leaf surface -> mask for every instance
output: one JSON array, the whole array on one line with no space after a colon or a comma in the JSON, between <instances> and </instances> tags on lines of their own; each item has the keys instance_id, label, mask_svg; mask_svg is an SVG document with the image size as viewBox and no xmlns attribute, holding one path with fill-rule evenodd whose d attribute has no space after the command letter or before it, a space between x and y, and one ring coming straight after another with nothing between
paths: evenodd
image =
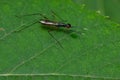
<instances>
[{"instance_id":1,"label":"leaf surface","mask_svg":"<svg viewBox=\"0 0 120 80\"><path fill-rule=\"evenodd\" d=\"M62 0L58 1L54 0L27 0L29 1L21 0L20 1L12 0L15 2L7 1L0 1L1 8L0 11L1 28L0 49L0 78L4 80L7 79L12 79L10 80L19 79L36 79L34 80L41 79L54 80L58 79L71 80L76 79L74 80L87 79L85 80L94 79L120 79L119 75L120 73L120 62L119 64L120 58L120 29L119 24L118 24L107 19L103 16L96 13L88 10L82 5L78 6L74 4L71 0L65 0L67 1ZM61 44L64 48L64 49L61 48L52 37L48 34L48 30L47 29L43 29L41 24L36 24L20 32L14 33L14 31L19 29L24 25L29 25L37 20L43 19L42 18L42 17L38 15L34 16L29 16L18 18L15 17L15 15L20 15L36 13L40 12L52 20L60 21L61 20L57 17L52 16L51 10L53 10L55 13L72 25L73 25L71 29L69 30L74 30L79 32L80 33L75 33L73 32L69 34L62 30L56 30L51 32L54 36Z\"/></svg>"}]
</instances>

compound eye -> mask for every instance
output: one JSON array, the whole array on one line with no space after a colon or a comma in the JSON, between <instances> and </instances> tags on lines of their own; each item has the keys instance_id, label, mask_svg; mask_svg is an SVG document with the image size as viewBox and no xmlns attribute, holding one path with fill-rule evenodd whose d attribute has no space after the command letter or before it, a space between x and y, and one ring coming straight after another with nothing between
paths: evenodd
<instances>
[{"instance_id":1,"label":"compound eye","mask_svg":"<svg viewBox=\"0 0 120 80\"><path fill-rule=\"evenodd\" d=\"M71 26L71 24L67 24L67 28L70 28Z\"/></svg>"}]
</instances>

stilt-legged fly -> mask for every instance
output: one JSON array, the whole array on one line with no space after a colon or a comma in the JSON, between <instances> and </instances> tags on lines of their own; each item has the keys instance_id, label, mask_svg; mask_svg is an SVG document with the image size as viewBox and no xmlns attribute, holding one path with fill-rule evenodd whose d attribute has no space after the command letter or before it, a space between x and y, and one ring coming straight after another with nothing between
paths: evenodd
<instances>
[{"instance_id":1,"label":"stilt-legged fly","mask_svg":"<svg viewBox=\"0 0 120 80\"><path fill-rule=\"evenodd\" d=\"M44 18L42 19L40 19L40 20L33 23L29 25L25 26L21 29L14 32L18 32L24 30L24 29L29 27L37 23L39 23L43 25L45 25L49 27L52 27L50 26L57 28L63 27L66 28L70 28L71 26L71 24L67 23L68 24L65 23L54 21L48 19L47 17L40 13L34 13L36 14L31 14L18 16L17 17L29 16L34 15L40 15L40 16ZM53 38L54 38L59 45L63 48L63 47L60 43L50 32L51 30L48 31L48 32L52 37ZM58 16L52 11L53 15L57 16L58 18L62 20L63 19Z\"/></svg>"}]
</instances>

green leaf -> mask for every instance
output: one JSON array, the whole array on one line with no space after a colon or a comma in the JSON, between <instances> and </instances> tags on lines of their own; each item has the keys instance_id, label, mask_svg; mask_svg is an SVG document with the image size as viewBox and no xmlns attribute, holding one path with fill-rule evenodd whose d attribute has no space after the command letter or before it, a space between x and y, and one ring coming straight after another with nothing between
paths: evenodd
<instances>
[{"instance_id":1,"label":"green leaf","mask_svg":"<svg viewBox=\"0 0 120 80\"><path fill-rule=\"evenodd\" d=\"M93 79L97 80L110 79L120 79L119 75L120 73L120 66L119 62L120 58L120 25L107 19L103 16L97 13L88 10L82 5L79 6L74 4L71 0L62 0L58 1L54 0L29 0L27 1L23 0L17 1L15 0L11 1L0 1L0 18L1 22L0 33L0 79L5 80L14 80L18 79L35 80L45 80L43 79L52 80L74 80L72 79L79 80L84 79L88 80ZM61 22L59 18L52 16L51 9L58 15L72 25L73 25L70 31L78 31L76 32L67 32L64 30L56 30L51 32L54 37L60 42L64 49L62 49L58 43L48 34L48 29L44 29L42 25L38 23L28 28L23 30L24 31L14 33L14 31L20 29L24 25L29 25L37 20L43 19L39 16L29 16L18 18L15 17L15 15L20 15L36 13L41 13L47 16L51 20L59 21Z\"/></svg>"},{"instance_id":2,"label":"green leaf","mask_svg":"<svg viewBox=\"0 0 120 80\"><path fill-rule=\"evenodd\" d=\"M87 8L92 9L90 10L95 10L96 12L96 10L101 12L101 14L108 16L110 19L120 23L120 15L119 17L120 11L120 0L88 0L90 1L86 0L74 0L75 3L80 4L85 4Z\"/></svg>"}]
</instances>

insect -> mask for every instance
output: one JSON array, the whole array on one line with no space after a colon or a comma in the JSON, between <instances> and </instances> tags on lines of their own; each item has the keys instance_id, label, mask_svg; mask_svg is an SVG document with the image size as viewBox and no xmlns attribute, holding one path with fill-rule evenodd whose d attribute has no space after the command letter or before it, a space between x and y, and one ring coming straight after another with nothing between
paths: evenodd
<instances>
[{"instance_id":1,"label":"insect","mask_svg":"<svg viewBox=\"0 0 120 80\"><path fill-rule=\"evenodd\" d=\"M43 25L50 27L49 28L53 27L57 29L62 27L67 28L71 28L71 24L69 23L65 23L61 22L53 21L47 18L47 17L40 13L36 13L34 14L22 15L23 16L28 16L35 15L39 15L43 17L43 19L40 19L40 20L33 23L27 26L25 26L21 29L14 32L18 32L23 30L37 23L39 23ZM50 33L52 30L48 30L48 32L52 37L53 38L54 38L59 45L63 48L63 47L57 39ZM59 19L64 20L62 18L58 16L52 11L50 12L54 13L52 14L58 17ZM16 17L20 17L22 16L18 16Z\"/></svg>"}]
</instances>

